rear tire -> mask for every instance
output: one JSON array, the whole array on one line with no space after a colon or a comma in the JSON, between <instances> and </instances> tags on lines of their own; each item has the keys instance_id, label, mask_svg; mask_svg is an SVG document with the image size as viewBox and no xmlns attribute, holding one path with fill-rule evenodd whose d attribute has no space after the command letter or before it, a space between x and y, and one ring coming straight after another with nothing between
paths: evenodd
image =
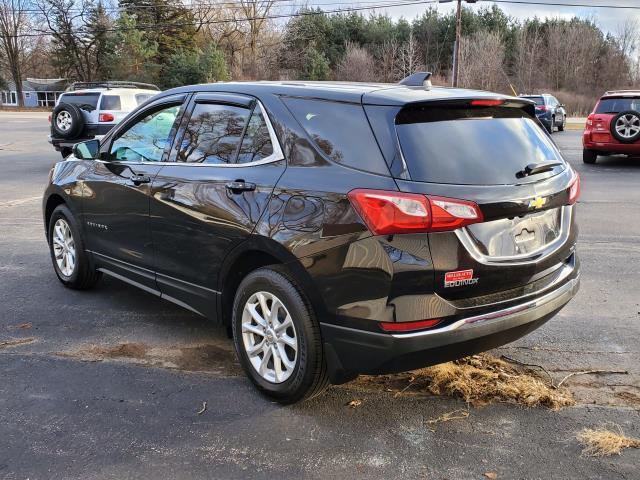
<instances>
[{"instance_id":1,"label":"rear tire","mask_svg":"<svg viewBox=\"0 0 640 480\"><path fill-rule=\"evenodd\" d=\"M595 164L597 159L597 154L596 152L591 150L583 149L583 162L586 164Z\"/></svg>"},{"instance_id":2,"label":"rear tire","mask_svg":"<svg viewBox=\"0 0 640 480\"><path fill-rule=\"evenodd\" d=\"M558 131L562 132L563 131L565 130L566 122L566 115L564 115L562 121L560 125L558 125Z\"/></svg>"},{"instance_id":3,"label":"rear tire","mask_svg":"<svg viewBox=\"0 0 640 480\"><path fill-rule=\"evenodd\" d=\"M284 268L273 266L261 268L250 273L240 284L235 294L232 323L235 348L239 360L247 376L261 392L283 404L288 404L311 398L321 393L327 388L329 381L319 325L312 306L299 287ZM276 312L272 310L277 305Z\"/></svg>"},{"instance_id":4,"label":"rear tire","mask_svg":"<svg viewBox=\"0 0 640 480\"><path fill-rule=\"evenodd\" d=\"M81 290L92 288L100 279L102 274L94 269L85 250L84 241L77 223L68 207L63 204L55 208L49 221L48 230L48 238L51 257L55 272L62 284L66 287Z\"/></svg>"}]
</instances>

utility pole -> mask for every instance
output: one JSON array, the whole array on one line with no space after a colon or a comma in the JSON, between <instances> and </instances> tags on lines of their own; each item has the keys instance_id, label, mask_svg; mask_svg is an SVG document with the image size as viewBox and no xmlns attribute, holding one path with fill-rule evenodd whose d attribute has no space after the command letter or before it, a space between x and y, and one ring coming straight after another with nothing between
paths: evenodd
<instances>
[{"instance_id":1,"label":"utility pole","mask_svg":"<svg viewBox=\"0 0 640 480\"><path fill-rule=\"evenodd\" d=\"M459 77L459 68L460 46L461 35L462 25L461 21L462 11L462 0L457 0L456 21L456 35L454 47L453 65L452 80L452 87L458 87ZM476 3L478 0L464 0L468 3ZM447 3L442 1L439 3Z\"/></svg>"},{"instance_id":2,"label":"utility pole","mask_svg":"<svg viewBox=\"0 0 640 480\"><path fill-rule=\"evenodd\" d=\"M459 67L459 53L460 49L461 29L461 18L462 0L457 0L456 21L456 34L454 48L453 68L452 77L452 87L458 87Z\"/></svg>"}]
</instances>

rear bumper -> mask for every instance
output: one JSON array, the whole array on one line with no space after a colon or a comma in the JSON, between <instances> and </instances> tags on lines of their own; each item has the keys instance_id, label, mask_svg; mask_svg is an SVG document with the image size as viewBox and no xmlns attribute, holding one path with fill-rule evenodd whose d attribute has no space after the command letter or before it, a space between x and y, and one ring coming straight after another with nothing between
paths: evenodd
<instances>
[{"instance_id":1,"label":"rear bumper","mask_svg":"<svg viewBox=\"0 0 640 480\"><path fill-rule=\"evenodd\" d=\"M640 155L640 143L633 143L629 144L605 142L594 142L584 136L583 139L583 145L585 149L599 152L617 154Z\"/></svg>"},{"instance_id":2,"label":"rear bumper","mask_svg":"<svg viewBox=\"0 0 640 480\"><path fill-rule=\"evenodd\" d=\"M539 327L551 318L570 301L579 289L579 274L576 270L570 279L554 290L539 297L514 306L479 315L470 316L443 327L418 332L390 334L359 330L326 323L320 324L332 383L343 383L360 374L384 374L410 370L440 363L483 351L514 341Z\"/></svg>"}]
</instances>

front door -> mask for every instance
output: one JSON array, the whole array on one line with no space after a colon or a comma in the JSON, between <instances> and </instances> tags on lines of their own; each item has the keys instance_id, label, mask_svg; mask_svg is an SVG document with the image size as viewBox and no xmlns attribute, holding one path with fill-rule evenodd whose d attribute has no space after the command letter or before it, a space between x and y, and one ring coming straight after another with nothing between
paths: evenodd
<instances>
[{"instance_id":1,"label":"front door","mask_svg":"<svg viewBox=\"0 0 640 480\"><path fill-rule=\"evenodd\" d=\"M83 216L88 248L92 253L98 267L134 282L143 288L157 293L155 281L152 239L149 222L149 201L152 182L162 167L162 161L168 153L180 118L181 107L184 97L177 99L160 101L141 112L106 139L101 146L101 160L93 161L93 167L83 179Z\"/></svg>"},{"instance_id":2,"label":"front door","mask_svg":"<svg viewBox=\"0 0 640 480\"><path fill-rule=\"evenodd\" d=\"M157 284L164 296L188 305L199 313L213 317L218 293L218 273L227 254L250 235L268 203L275 185L285 168L284 158L263 107L251 97L226 94L199 94L194 97L182 123L170 160L154 180L151 204L151 222L156 255Z\"/></svg>"}]
</instances>

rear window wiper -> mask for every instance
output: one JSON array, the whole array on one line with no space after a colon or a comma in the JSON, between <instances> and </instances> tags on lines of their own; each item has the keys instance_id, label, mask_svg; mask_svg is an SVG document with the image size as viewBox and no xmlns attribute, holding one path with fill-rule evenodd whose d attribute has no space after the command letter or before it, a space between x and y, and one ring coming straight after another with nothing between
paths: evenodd
<instances>
[{"instance_id":1,"label":"rear window wiper","mask_svg":"<svg viewBox=\"0 0 640 480\"><path fill-rule=\"evenodd\" d=\"M531 163L524 167L524 169L516 173L516 178L521 178L537 174L546 172L552 170L556 167L563 164L560 162L541 162L539 163Z\"/></svg>"}]
</instances>

